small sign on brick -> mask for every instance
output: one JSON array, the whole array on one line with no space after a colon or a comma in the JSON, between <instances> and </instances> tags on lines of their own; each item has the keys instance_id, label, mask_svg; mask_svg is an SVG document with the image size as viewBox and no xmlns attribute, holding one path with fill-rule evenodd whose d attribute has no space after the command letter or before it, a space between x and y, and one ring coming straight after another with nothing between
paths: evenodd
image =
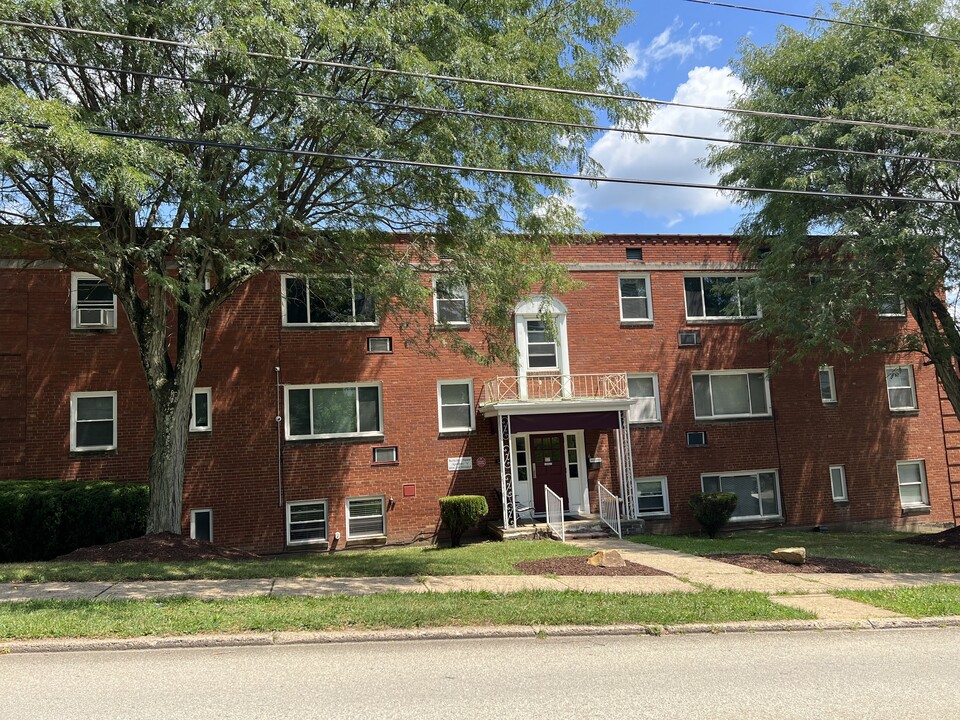
<instances>
[{"instance_id":1,"label":"small sign on brick","mask_svg":"<svg viewBox=\"0 0 960 720\"><path fill-rule=\"evenodd\" d=\"M463 470L471 470L473 467L473 457L457 457L455 458L448 458L448 471L453 472Z\"/></svg>"}]
</instances>

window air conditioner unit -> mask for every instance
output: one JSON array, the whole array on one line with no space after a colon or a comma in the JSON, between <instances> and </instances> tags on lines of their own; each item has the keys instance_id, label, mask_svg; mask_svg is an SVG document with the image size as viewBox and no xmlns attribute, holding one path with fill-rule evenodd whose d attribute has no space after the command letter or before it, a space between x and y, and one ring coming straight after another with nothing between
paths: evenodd
<instances>
[{"instance_id":1,"label":"window air conditioner unit","mask_svg":"<svg viewBox=\"0 0 960 720\"><path fill-rule=\"evenodd\" d=\"M680 347L693 347L701 345L701 335L699 330L681 330L678 334L678 343Z\"/></svg>"},{"instance_id":2,"label":"window air conditioner unit","mask_svg":"<svg viewBox=\"0 0 960 720\"><path fill-rule=\"evenodd\" d=\"M110 328L114 326L113 318L114 314L113 309L105 308L85 308L81 307L77 309L77 323L78 327L89 328Z\"/></svg>"},{"instance_id":3,"label":"window air conditioner unit","mask_svg":"<svg viewBox=\"0 0 960 720\"><path fill-rule=\"evenodd\" d=\"M705 431L690 431L686 433L687 447L707 447L707 437Z\"/></svg>"}]
</instances>

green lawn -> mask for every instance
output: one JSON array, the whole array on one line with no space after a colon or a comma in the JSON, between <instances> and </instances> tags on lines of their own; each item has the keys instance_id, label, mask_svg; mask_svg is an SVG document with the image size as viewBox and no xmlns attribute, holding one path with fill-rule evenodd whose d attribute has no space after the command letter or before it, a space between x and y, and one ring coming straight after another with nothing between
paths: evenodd
<instances>
[{"instance_id":1,"label":"green lawn","mask_svg":"<svg viewBox=\"0 0 960 720\"><path fill-rule=\"evenodd\" d=\"M806 548L808 556L843 558L870 564L894 572L960 572L960 550L928 547L896 542L909 535L903 533L891 532L850 533L844 532L815 533L811 531L778 529L763 531L742 531L712 540L705 537L682 536L640 535L629 537L632 541L699 555L730 553L768 553L776 547L801 546Z\"/></svg>"},{"instance_id":2,"label":"green lawn","mask_svg":"<svg viewBox=\"0 0 960 720\"><path fill-rule=\"evenodd\" d=\"M103 563L45 562L0 564L0 582L94 581L207 579L281 577L352 577L446 575L501 575L520 574L513 566L517 562L553 557L589 554L579 548L555 542L518 540L506 542L483 542L456 548L418 547L341 552L330 554L302 554L254 560L183 562L137 562L110 564Z\"/></svg>"},{"instance_id":3,"label":"green lawn","mask_svg":"<svg viewBox=\"0 0 960 720\"><path fill-rule=\"evenodd\" d=\"M848 598L883 608L912 617L931 617L960 615L960 586L931 585L929 586L867 591L839 591L835 593L838 597Z\"/></svg>"},{"instance_id":4,"label":"green lawn","mask_svg":"<svg viewBox=\"0 0 960 720\"><path fill-rule=\"evenodd\" d=\"M252 597L220 602L181 598L158 601L40 601L0 603L0 640L78 637L129 637L151 635L353 629L414 628L439 626L550 625L575 624L596 626L622 623L659 625L754 620L809 619L813 615L771 603L764 594L709 590L700 592L644 595L541 591L500 594L482 592L405 594L387 593L366 596L302 597Z\"/></svg>"}]
</instances>

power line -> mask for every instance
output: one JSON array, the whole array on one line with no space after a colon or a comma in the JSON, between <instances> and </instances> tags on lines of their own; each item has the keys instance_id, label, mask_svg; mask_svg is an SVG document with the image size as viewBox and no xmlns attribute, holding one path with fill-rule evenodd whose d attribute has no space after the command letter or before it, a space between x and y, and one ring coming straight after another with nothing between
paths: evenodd
<instances>
[{"instance_id":1,"label":"power line","mask_svg":"<svg viewBox=\"0 0 960 720\"><path fill-rule=\"evenodd\" d=\"M580 123L500 114L454 108L445 108L340 96L299 90L284 90L276 88L224 81L99 66L50 59L0 54L0 61L15 61L48 65L98 72L127 74L135 76L181 83L189 83L219 87L226 86L248 91L280 94L284 93L307 98L362 105L370 105L408 111L512 122L520 122L569 129L579 129L603 132L612 132L640 136L664 137L777 149L823 152L831 154L870 157L892 160L903 160L960 165L960 160L936 157L921 157L912 155L772 142L743 140L728 138Z\"/></svg>"},{"instance_id":2,"label":"power line","mask_svg":"<svg viewBox=\"0 0 960 720\"><path fill-rule=\"evenodd\" d=\"M687 108L759 117L767 117L820 123L914 132L923 132L951 136L960 136L960 130L861 120L814 116L748 109L712 106L644 98L635 96L525 84L383 68L300 57L250 51L243 51L250 58L270 59L303 64L414 78L517 90L525 90L578 97L629 102L659 106ZM209 52L204 46L187 42L37 23L0 19L0 25L85 35L130 41L150 43Z\"/></svg>"},{"instance_id":3,"label":"power line","mask_svg":"<svg viewBox=\"0 0 960 720\"><path fill-rule=\"evenodd\" d=\"M884 31L919 38L945 41L955 43L960 43L960 39L932 34L884 26L880 26L835 18L830 18L749 6L745 6L709 0L682 0L685 2L728 9L732 9L793 18L860 28Z\"/></svg>"},{"instance_id":4,"label":"power line","mask_svg":"<svg viewBox=\"0 0 960 720\"><path fill-rule=\"evenodd\" d=\"M368 157L308 150L291 149L189 138L125 132L98 128L85 128L86 132L97 136L200 147L208 147L303 157L313 157L336 160L362 165L378 165L390 167L413 167L469 173L501 175L532 178L677 188L699 189L759 194L768 194L843 199L907 202L925 204L960 205L960 200L956 200L911 196L891 196L775 188L761 188L745 186L734 186L632 178L595 176L530 170L482 167L397 159ZM52 128L51 124L9 123L46 131Z\"/></svg>"}]
</instances>

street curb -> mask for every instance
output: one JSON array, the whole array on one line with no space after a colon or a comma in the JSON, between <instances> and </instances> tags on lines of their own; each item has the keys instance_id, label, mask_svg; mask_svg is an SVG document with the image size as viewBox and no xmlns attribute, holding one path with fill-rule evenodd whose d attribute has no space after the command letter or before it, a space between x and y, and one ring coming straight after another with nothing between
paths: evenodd
<instances>
[{"instance_id":1,"label":"street curb","mask_svg":"<svg viewBox=\"0 0 960 720\"><path fill-rule=\"evenodd\" d=\"M819 631L877 630L960 627L960 615L928 618L883 618L864 620L812 620L706 623L671 625L549 626L450 627L410 629L220 634L181 636L140 637L124 639L61 639L0 642L0 663L4 654L199 648L215 648L428 640L529 638L534 639L597 636L648 636Z\"/></svg>"}]
</instances>

